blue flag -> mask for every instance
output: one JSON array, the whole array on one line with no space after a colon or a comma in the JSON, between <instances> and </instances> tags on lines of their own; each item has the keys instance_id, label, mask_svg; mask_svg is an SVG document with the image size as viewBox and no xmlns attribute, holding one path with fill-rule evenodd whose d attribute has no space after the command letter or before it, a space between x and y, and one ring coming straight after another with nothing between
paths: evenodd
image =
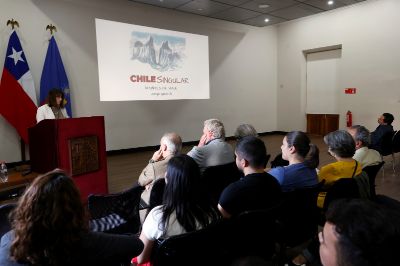
<instances>
[{"instance_id":1,"label":"blue flag","mask_svg":"<svg viewBox=\"0 0 400 266\"><path fill-rule=\"evenodd\" d=\"M44 104L50 90L55 88L59 89L63 91L65 95L65 99L67 102L65 107L70 118L72 116L69 84L68 80L63 64L56 41L55 40L53 35L50 40L45 60L41 78L40 87L40 104Z\"/></svg>"}]
</instances>

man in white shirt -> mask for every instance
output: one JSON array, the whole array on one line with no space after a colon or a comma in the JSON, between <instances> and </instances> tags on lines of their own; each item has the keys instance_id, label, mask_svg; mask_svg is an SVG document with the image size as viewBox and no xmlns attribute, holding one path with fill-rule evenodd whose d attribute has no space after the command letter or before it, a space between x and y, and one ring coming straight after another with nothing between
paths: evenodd
<instances>
[{"instance_id":1,"label":"man in white shirt","mask_svg":"<svg viewBox=\"0 0 400 266\"><path fill-rule=\"evenodd\" d=\"M347 131L351 134L356 144L356 150L355 154L352 158L361 163L363 168L367 166L379 164L383 160L379 152L373 149L369 149L368 146L370 143L370 134L369 130L364 127L365 126L355 125L356 126L349 127Z\"/></svg>"}]
</instances>

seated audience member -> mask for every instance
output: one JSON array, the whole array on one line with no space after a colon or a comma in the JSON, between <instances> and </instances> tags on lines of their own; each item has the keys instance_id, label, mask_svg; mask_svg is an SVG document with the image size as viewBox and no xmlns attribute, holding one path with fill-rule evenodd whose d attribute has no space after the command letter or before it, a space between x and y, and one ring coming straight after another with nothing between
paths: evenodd
<instances>
[{"instance_id":1,"label":"seated audience member","mask_svg":"<svg viewBox=\"0 0 400 266\"><path fill-rule=\"evenodd\" d=\"M19 265L118 265L122 262L128 262L131 257L139 254L143 249L143 244L136 236L118 235L90 232L88 230L88 222L80 198L79 192L71 178L65 175L62 171L56 170L36 178L23 194L11 215L12 230L2 237L0 247L0 265L6 266Z\"/></svg>"},{"instance_id":2,"label":"seated audience member","mask_svg":"<svg viewBox=\"0 0 400 266\"><path fill-rule=\"evenodd\" d=\"M320 248L319 246L321 262L325 266L387 266L398 265L398 253L400 250L400 213L367 200L354 199L352 200L340 200L331 205L326 215L326 222L322 232L319 234Z\"/></svg>"},{"instance_id":3,"label":"seated audience member","mask_svg":"<svg viewBox=\"0 0 400 266\"><path fill-rule=\"evenodd\" d=\"M181 138L178 134L174 133L167 133L163 135L160 141L160 148L154 153L147 166L143 170L139 177L138 182L141 186L145 186L145 189L142 194L142 199L149 205L149 199L152 187L155 181L160 178L164 178L169 160L176 154L180 153L182 146L182 142Z\"/></svg>"},{"instance_id":4,"label":"seated audience member","mask_svg":"<svg viewBox=\"0 0 400 266\"><path fill-rule=\"evenodd\" d=\"M370 142L370 132L364 126L356 125L351 127L347 130L352 136L355 142L356 151L353 157L356 160L361 163L363 168L367 166L379 164L382 160L381 155L377 151L373 149L369 149L368 146Z\"/></svg>"},{"instance_id":5,"label":"seated audience member","mask_svg":"<svg viewBox=\"0 0 400 266\"><path fill-rule=\"evenodd\" d=\"M319 161L319 151L317 146L310 143L310 140L304 132L298 131L289 132L284 138L281 146L282 154L282 158L289 161L289 166L272 168L268 173L275 177L280 184L283 192L290 191L298 188L314 186L318 184L318 176L315 168L318 167Z\"/></svg>"},{"instance_id":6,"label":"seated audience member","mask_svg":"<svg viewBox=\"0 0 400 266\"><path fill-rule=\"evenodd\" d=\"M394 131L392 125L391 125L394 120L394 116L392 114L388 113L383 113L378 119L378 124L379 124L375 131L371 132L371 141L370 148L374 149L381 152L382 150L381 143L382 145L382 139L386 134Z\"/></svg>"},{"instance_id":7,"label":"seated audience member","mask_svg":"<svg viewBox=\"0 0 400 266\"><path fill-rule=\"evenodd\" d=\"M267 209L275 206L281 201L281 192L280 185L274 177L264 171L264 167L266 162L266 148L264 142L258 138L253 136L249 136L243 138L238 141L235 152L236 158L236 164L239 170L244 173L244 177L236 182L232 183L223 191L219 200L218 208L225 219L249 210Z\"/></svg>"},{"instance_id":8,"label":"seated audience member","mask_svg":"<svg viewBox=\"0 0 400 266\"><path fill-rule=\"evenodd\" d=\"M355 143L351 135L347 132L343 130L338 130L328 134L324 137L324 141L328 146L328 150L329 154L333 156L337 161L333 163L323 166L319 172L319 181L325 180L324 186L327 187L331 186L336 180L343 178L351 178L362 173L362 165L352 158L355 153ZM324 201L326 193L321 191L318 198L318 207L322 208Z\"/></svg>"},{"instance_id":9,"label":"seated audience member","mask_svg":"<svg viewBox=\"0 0 400 266\"><path fill-rule=\"evenodd\" d=\"M51 91L50 89L47 99L47 103L39 107L37 111L36 117L37 123L45 119L58 119L67 118L69 117L65 108L65 103L66 105L64 93L62 90L58 89L52 89Z\"/></svg>"},{"instance_id":10,"label":"seated audience member","mask_svg":"<svg viewBox=\"0 0 400 266\"><path fill-rule=\"evenodd\" d=\"M193 147L193 149L187 154L194 159L199 166L202 174L206 168L212 166L222 165L230 163L234 161L234 155L232 147L225 140L225 132L223 123L217 119L209 119L204 122L203 134L199 142L198 146Z\"/></svg>"},{"instance_id":11,"label":"seated audience member","mask_svg":"<svg viewBox=\"0 0 400 266\"><path fill-rule=\"evenodd\" d=\"M181 154L170 159L167 167L166 180L166 184L163 201L163 205L153 208L145 219L140 237L144 244L144 250L138 257L131 260L135 263L143 264L149 262L154 244L156 240L197 230L205 227L219 218L218 210L211 205L206 193L202 190L199 167L191 157Z\"/></svg>"},{"instance_id":12,"label":"seated audience member","mask_svg":"<svg viewBox=\"0 0 400 266\"><path fill-rule=\"evenodd\" d=\"M258 135L257 131L255 129L252 125L248 124L242 124L237 127L237 128L234 135L237 140L238 140L244 137L249 136L253 136L257 137Z\"/></svg>"}]
</instances>

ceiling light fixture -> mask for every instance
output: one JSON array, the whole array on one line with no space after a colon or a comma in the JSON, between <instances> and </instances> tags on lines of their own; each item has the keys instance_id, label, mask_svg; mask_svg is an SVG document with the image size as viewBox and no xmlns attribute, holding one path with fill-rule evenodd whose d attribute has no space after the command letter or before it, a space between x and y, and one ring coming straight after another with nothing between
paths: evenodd
<instances>
[{"instance_id":1,"label":"ceiling light fixture","mask_svg":"<svg viewBox=\"0 0 400 266\"><path fill-rule=\"evenodd\" d=\"M331 0L327 2L329 6L330 5L333 5L335 3L333 2L335 1Z\"/></svg>"},{"instance_id":2,"label":"ceiling light fixture","mask_svg":"<svg viewBox=\"0 0 400 266\"><path fill-rule=\"evenodd\" d=\"M267 17L264 21L267 23L268 21L269 23L269 19Z\"/></svg>"},{"instance_id":3,"label":"ceiling light fixture","mask_svg":"<svg viewBox=\"0 0 400 266\"><path fill-rule=\"evenodd\" d=\"M269 7L269 5L267 4L261 4L258 6L260 9L264 9Z\"/></svg>"}]
</instances>

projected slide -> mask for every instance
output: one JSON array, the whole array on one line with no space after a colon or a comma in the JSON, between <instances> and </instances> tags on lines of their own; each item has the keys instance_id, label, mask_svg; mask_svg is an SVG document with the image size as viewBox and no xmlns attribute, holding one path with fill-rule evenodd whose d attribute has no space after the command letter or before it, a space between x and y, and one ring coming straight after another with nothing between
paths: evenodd
<instances>
[{"instance_id":1,"label":"projected slide","mask_svg":"<svg viewBox=\"0 0 400 266\"><path fill-rule=\"evenodd\" d=\"M141 26L111 21L96 19L96 30L100 96L101 101L161 100L186 99L209 99L209 82L208 37L204 36Z\"/></svg>"}]
</instances>

